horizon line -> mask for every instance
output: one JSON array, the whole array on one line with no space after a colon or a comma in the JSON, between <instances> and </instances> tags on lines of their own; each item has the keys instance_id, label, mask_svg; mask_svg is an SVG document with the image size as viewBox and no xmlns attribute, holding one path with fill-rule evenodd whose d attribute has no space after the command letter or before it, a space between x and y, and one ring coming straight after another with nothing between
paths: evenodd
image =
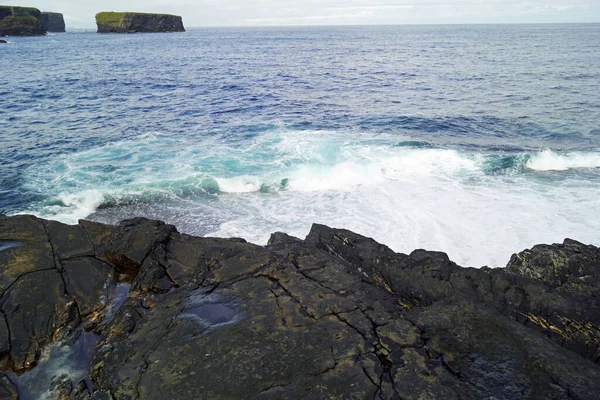
<instances>
[{"instance_id":1,"label":"horizon line","mask_svg":"<svg viewBox=\"0 0 600 400\"><path fill-rule=\"evenodd\" d=\"M375 23L371 24L296 24L274 25L210 25L185 27L186 30L208 29L247 28L284 28L288 27L293 28L300 28L304 27L308 28L321 27L355 27L396 26L450 26L473 25L560 25L572 25L595 24L600 24L600 20L598 21L558 22L467 22L455 23L451 22L445 23L410 23L388 24L379 24ZM91 27L71 28L75 30L80 30L97 29L97 26L89 26ZM69 31L67 26L67 32Z\"/></svg>"}]
</instances>

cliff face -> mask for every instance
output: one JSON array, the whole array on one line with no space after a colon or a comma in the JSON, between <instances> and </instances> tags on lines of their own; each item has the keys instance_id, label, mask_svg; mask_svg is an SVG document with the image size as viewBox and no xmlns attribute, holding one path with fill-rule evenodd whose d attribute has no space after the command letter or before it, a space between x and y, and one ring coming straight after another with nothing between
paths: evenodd
<instances>
[{"instance_id":1,"label":"cliff face","mask_svg":"<svg viewBox=\"0 0 600 400\"><path fill-rule=\"evenodd\" d=\"M44 35L46 31L43 19L40 10L33 8L6 6L0 6L0 36L23 36Z\"/></svg>"},{"instance_id":2,"label":"cliff face","mask_svg":"<svg viewBox=\"0 0 600 400\"><path fill-rule=\"evenodd\" d=\"M95 15L98 29L98 33L125 33L148 32L181 32L185 31L181 17L173 15L164 14L131 13L129 12L102 12Z\"/></svg>"},{"instance_id":3,"label":"cliff face","mask_svg":"<svg viewBox=\"0 0 600 400\"><path fill-rule=\"evenodd\" d=\"M43 21L46 28L48 32L65 32L65 24L63 16L61 13L49 12L42 12Z\"/></svg>"},{"instance_id":4,"label":"cliff face","mask_svg":"<svg viewBox=\"0 0 600 400\"><path fill-rule=\"evenodd\" d=\"M83 357L82 346L87 343L83 365L94 387L59 376L52 383L55 398L85 400L115 398L166 399L214 398L475 399L598 399L600 384L600 248L567 239L563 244L539 245L513 256L507 268L461 268L440 252L416 250L409 254L396 253L380 243L349 231L315 224L304 241L279 232L272 235L267 246L252 245L241 239L201 238L178 233L174 226L141 218L124 221L115 227L86 221L70 226L29 216L0 217L0 399L27 398L23 380L7 371L23 371L34 368L46 344L57 339ZM61 369L43 372L59 375Z\"/></svg>"}]
</instances>

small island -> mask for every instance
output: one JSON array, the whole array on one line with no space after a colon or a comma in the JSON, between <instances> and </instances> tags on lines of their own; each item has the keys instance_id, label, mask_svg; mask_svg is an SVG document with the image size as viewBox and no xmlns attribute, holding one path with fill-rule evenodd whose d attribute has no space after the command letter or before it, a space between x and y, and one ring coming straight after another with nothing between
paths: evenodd
<instances>
[{"instance_id":1,"label":"small island","mask_svg":"<svg viewBox=\"0 0 600 400\"><path fill-rule=\"evenodd\" d=\"M155 14L131 12L101 12L96 15L96 21L98 29L97 33L126 33L149 32L185 32L181 16L166 14Z\"/></svg>"},{"instance_id":2,"label":"small island","mask_svg":"<svg viewBox=\"0 0 600 400\"><path fill-rule=\"evenodd\" d=\"M0 36L26 36L45 35L47 30L40 10L36 8L11 6L0 6Z\"/></svg>"},{"instance_id":3,"label":"small island","mask_svg":"<svg viewBox=\"0 0 600 400\"><path fill-rule=\"evenodd\" d=\"M47 32L65 32L65 24L63 14L54 12L42 12L42 16L45 28L46 28Z\"/></svg>"}]
</instances>

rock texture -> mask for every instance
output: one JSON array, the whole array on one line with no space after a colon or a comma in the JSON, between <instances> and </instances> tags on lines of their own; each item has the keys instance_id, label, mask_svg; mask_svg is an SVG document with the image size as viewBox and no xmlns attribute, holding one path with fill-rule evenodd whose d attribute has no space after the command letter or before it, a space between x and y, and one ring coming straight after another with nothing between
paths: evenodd
<instances>
[{"instance_id":1,"label":"rock texture","mask_svg":"<svg viewBox=\"0 0 600 400\"><path fill-rule=\"evenodd\" d=\"M42 35L46 34L46 30L40 9L32 8L9 6L0 6L0 36L25 36Z\"/></svg>"},{"instance_id":2,"label":"rock texture","mask_svg":"<svg viewBox=\"0 0 600 400\"><path fill-rule=\"evenodd\" d=\"M65 24L63 14L59 13L51 12L42 12L42 15L45 27L48 32L65 32Z\"/></svg>"},{"instance_id":3,"label":"rock texture","mask_svg":"<svg viewBox=\"0 0 600 400\"><path fill-rule=\"evenodd\" d=\"M178 233L174 227L161 222L138 218L113 226L83 221L73 227L28 216L0 217L0 310L5 321L0 326L0 354L3 370L24 370L34 367L44 345L54 340L68 340L80 325L99 336L89 364L92 387L58 377L53 389L61 398L82 399L296 398L403 399L596 399L600 390L600 300L598 296L600 249L567 239L563 244L537 246L514 256L506 269L463 268L450 261L445 253L417 250L408 255L396 253L373 240L345 230L314 225L305 240L275 232L266 246L258 246L239 239L198 238ZM115 281L129 282L129 293L116 312L112 311ZM15 399L18 389L8 375L0 375L0 395Z\"/></svg>"},{"instance_id":4,"label":"rock texture","mask_svg":"<svg viewBox=\"0 0 600 400\"><path fill-rule=\"evenodd\" d=\"M167 14L155 14L124 12L102 12L95 15L98 29L98 33L125 33L148 32L181 32L185 31L181 17Z\"/></svg>"}]
</instances>

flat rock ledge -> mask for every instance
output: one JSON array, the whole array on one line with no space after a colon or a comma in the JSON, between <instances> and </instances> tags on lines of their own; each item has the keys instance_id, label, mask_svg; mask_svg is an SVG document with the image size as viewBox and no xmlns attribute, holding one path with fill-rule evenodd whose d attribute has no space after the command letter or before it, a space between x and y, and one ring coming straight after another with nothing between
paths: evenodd
<instances>
[{"instance_id":1,"label":"flat rock ledge","mask_svg":"<svg viewBox=\"0 0 600 400\"><path fill-rule=\"evenodd\" d=\"M408 255L397 253L371 239L345 230L315 224L304 241L279 232L272 235L267 247L250 244L241 239L200 238L178 233L174 226L141 218L123 221L117 227L85 221L72 226L24 215L0 218L0 383L0 399L18 399L20 389L16 377L32 373L45 347L54 342L72 343L84 331L96 338L89 355L89 378L76 383L63 379L48 389L59 399L192 399L196 398L359 399L597 399L600 393L600 249L568 239L563 244L539 245L514 255L506 268L461 268L440 252L417 250ZM116 284L129 288L125 298L117 302Z\"/></svg>"}]
</instances>

